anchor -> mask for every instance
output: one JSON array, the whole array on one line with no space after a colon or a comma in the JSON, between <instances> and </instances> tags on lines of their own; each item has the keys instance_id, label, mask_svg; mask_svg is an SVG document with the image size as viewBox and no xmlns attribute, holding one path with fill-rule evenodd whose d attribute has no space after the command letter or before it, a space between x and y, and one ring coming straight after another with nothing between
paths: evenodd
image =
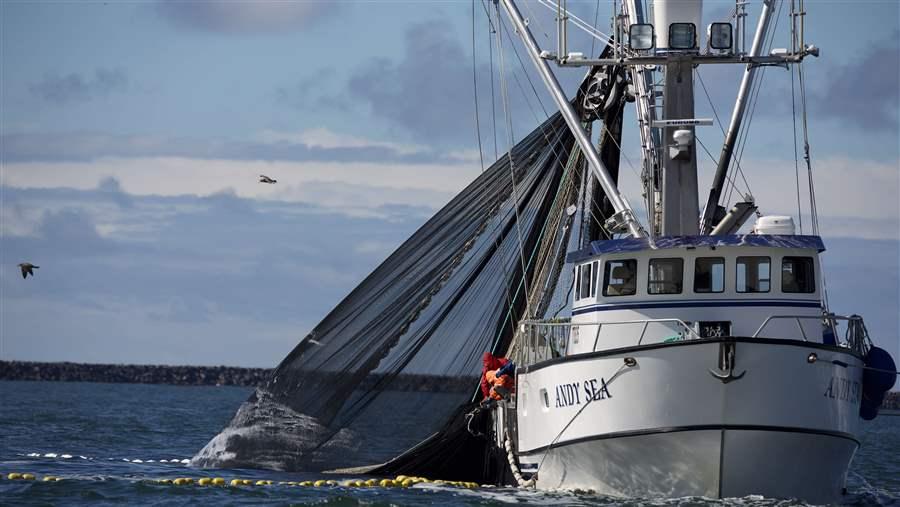
<instances>
[{"instance_id":1,"label":"anchor","mask_svg":"<svg viewBox=\"0 0 900 507\"><path fill-rule=\"evenodd\" d=\"M726 384L732 381L741 379L745 375L746 370L736 375L735 376L734 371L736 360L736 345L733 341L720 343L719 354L719 366L717 370L709 369L710 374L721 381Z\"/></svg>"}]
</instances>

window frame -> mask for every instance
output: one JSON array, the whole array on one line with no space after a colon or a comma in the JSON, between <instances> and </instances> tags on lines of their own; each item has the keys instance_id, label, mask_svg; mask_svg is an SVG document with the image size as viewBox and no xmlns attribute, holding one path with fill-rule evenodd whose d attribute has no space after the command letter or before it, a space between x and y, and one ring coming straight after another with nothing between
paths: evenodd
<instances>
[{"instance_id":1,"label":"window frame","mask_svg":"<svg viewBox=\"0 0 900 507\"><path fill-rule=\"evenodd\" d=\"M647 295L669 295L682 294L684 291L684 258L680 257L664 257L662 258L650 258L648 263L647 274L648 272L647 285ZM655 261L678 261L680 264L680 278L677 292L654 292L650 289L653 284L657 284L676 283L664 280L652 281L652 275L653 265Z\"/></svg>"},{"instance_id":2,"label":"window frame","mask_svg":"<svg viewBox=\"0 0 900 507\"><path fill-rule=\"evenodd\" d=\"M632 296L637 295L638 259L634 258L628 258L626 259L608 259L604 261L603 282L603 286L602 295L605 297L615 297ZM632 293L616 294L610 294L609 291L611 274L612 268L610 267L612 263L619 263L624 264L629 262L633 263L633 267L632 271L634 280L633 289Z\"/></svg>"},{"instance_id":3,"label":"window frame","mask_svg":"<svg viewBox=\"0 0 900 507\"><path fill-rule=\"evenodd\" d=\"M735 292L742 294L761 294L770 293L772 290L772 263L771 256L764 256L760 255L758 256L739 256L735 258ZM768 289L764 291L760 290L740 290L738 282L739 269L738 269L741 259L766 259L769 267L769 274L767 279L757 277L757 281L758 283L764 280L768 282ZM745 279L745 287L749 287L748 280Z\"/></svg>"},{"instance_id":4,"label":"window frame","mask_svg":"<svg viewBox=\"0 0 900 507\"><path fill-rule=\"evenodd\" d=\"M599 260L579 264L576 268L575 299L577 301L588 299L596 298L597 282L597 272L599 268ZM584 279L584 272L586 268L589 272L586 279Z\"/></svg>"},{"instance_id":5,"label":"window frame","mask_svg":"<svg viewBox=\"0 0 900 507\"><path fill-rule=\"evenodd\" d=\"M574 299L575 301L579 300L580 291L581 271L582 264L577 264L574 269Z\"/></svg>"},{"instance_id":6,"label":"window frame","mask_svg":"<svg viewBox=\"0 0 900 507\"><path fill-rule=\"evenodd\" d=\"M707 256L703 257L694 257L693 289L693 292L699 294L720 294L725 292L727 277L727 265L725 257L717 256ZM712 270L710 270L710 290L706 291L697 290L697 282L698 262L702 260L710 260L708 259L719 260L722 267L722 289L718 291L714 290L712 274Z\"/></svg>"},{"instance_id":7,"label":"window frame","mask_svg":"<svg viewBox=\"0 0 900 507\"><path fill-rule=\"evenodd\" d=\"M783 256L781 260L781 273L780 288L782 293L793 294L815 294L817 291L816 262L812 256L797 256ZM792 262L800 260L807 261L809 266L812 279L809 283L811 290L804 291L802 290L791 291L785 290L784 273L785 260L791 260ZM798 282L798 289L800 285Z\"/></svg>"}]
</instances>

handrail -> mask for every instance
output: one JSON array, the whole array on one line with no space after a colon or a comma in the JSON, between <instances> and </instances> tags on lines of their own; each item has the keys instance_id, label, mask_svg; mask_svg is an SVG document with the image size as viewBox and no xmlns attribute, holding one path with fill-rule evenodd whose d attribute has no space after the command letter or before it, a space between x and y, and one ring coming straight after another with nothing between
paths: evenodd
<instances>
[{"instance_id":1,"label":"handrail","mask_svg":"<svg viewBox=\"0 0 900 507\"><path fill-rule=\"evenodd\" d=\"M592 350L596 351L599 339L600 330L605 326L636 324L643 324L641 333L636 344L641 345L650 324L661 323L677 324L677 327L691 339L700 339L699 334L681 319L675 318L665 318L661 319L642 319L621 321L601 322L580 322L576 324L578 327L596 325L597 329ZM569 321L563 321L527 320L520 323L520 329L524 332L528 326L554 328L571 328L574 324ZM567 337L566 340L571 339Z\"/></svg>"},{"instance_id":2,"label":"handrail","mask_svg":"<svg viewBox=\"0 0 900 507\"><path fill-rule=\"evenodd\" d=\"M541 355L564 354L568 350L572 327L597 326L591 351L597 351L601 329L605 326L624 325L643 325L636 345L641 345L648 329L651 324L671 324L687 339L702 339L698 332L680 318L665 318L661 319L642 319L604 322L592 321L573 323L569 320L528 320L520 322L520 331L528 336L523 338L524 342L523 353L524 364L531 364L533 359L540 360ZM837 336L836 321L845 321L862 323L862 318L856 315L848 316L829 314L820 315L769 315L751 337L757 339L770 323L777 320L792 320L796 322L804 341L810 341L800 319L822 321L829 324L834 331L837 343L853 348L864 347L865 345L853 345L853 337L842 340ZM545 332L538 335L532 332L538 328L545 328ZM538 340L543 340L544 344L538 345Z\"/></svg>"},{"instance_id":3,"label":"handrail","mask_svg":"<svg viewBox=\"0 0 900 507\"><path fill-rule=\"evenodd\" d=\"M752 336L753 338L757 338L765 327L773 320L794 319L801 331L804 341L808 341L808 340L799 319L812 320L816 320L820 321L824 320L833 322L837 320L856 321L860 321L863 319L858 316L844 316L833 314L826 314L824 315L771 315L766 318L757 330Z\"/></svg>"}]
</instances>

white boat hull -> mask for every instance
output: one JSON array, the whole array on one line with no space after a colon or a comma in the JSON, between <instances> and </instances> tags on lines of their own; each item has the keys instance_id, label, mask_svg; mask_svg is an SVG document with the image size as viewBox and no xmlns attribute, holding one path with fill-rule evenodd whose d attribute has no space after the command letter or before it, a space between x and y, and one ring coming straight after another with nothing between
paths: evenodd
<instances>
[{"instance_id":1,"label":"white boat hull","mask_svg":"<svg viewBox=\"0 0 900 507\"><path fill-rule=\"evenodd\" d=\"M717 498L756 495L779 498L798 498L816 503L836 501L842 493L849 464L858 445L861 359L845 350L796 340L737 339L704 340L647 346L572 356L534 365L518 374L517 427L517 452L523 471L539 467L536 486L543 489L588 489L615 496L662 497L700 496ZM726 344L734 343L733 371L721 371L720 353ZM637 364L626 366L624 358L633 358Z\"/></svg>"},{"instance_id":2,"label":"white boat hull","mask_svg":"<svg viewBox=\"0 0 900 507\"><path fill-rule=\"evenodd\" d=\"M849 463L858 445L854 440L826 435L781 432L769 430L712 429L671 432L611 438L584 442L553 449L541 467L537 486L543 489L590 489L602 494L627 497L673 497L701 496L711 498L741 497L754 494L777 498L799 498L816 503L828 503L840 497Z\"/></svg>"}]
</instances>

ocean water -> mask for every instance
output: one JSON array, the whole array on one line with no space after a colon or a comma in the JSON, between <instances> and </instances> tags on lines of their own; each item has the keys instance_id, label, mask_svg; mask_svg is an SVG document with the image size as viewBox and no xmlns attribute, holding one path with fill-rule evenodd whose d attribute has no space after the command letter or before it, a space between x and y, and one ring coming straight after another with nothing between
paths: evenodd
<instances>
[{"instance_id":1,"label":"ocean water","mask_svg":"<svg viewBox=\"0 0 900 507\"><path fill-rule=\"evenodd\" d=\"M662 500L613 498L597 495L566 492L540 492L510 488L482 488L473 490L422 485L407 489L309 488L278 485L278 481L366 478L284 473L255 470L200 470L189 467L187 461L221 429L251 392L248 388L220 387L184 387L155 385L0 381L0 505L148 505L195 505L200 504L255 505L259 504L344 506L417 505L670 505L712 506L717 505L766 506L798 505L794 501L750 497L717 501L700 498ZM866 424L862 446L853 463L844 505L900 505L900 416L887 416ZM160 485L158 479L217 477L275 481L270 486L215 487ZM11 472L35 474L40 479L47 475L62 477L59 482L12 481L5 478Z\"/></svg>"}]
</instances>

